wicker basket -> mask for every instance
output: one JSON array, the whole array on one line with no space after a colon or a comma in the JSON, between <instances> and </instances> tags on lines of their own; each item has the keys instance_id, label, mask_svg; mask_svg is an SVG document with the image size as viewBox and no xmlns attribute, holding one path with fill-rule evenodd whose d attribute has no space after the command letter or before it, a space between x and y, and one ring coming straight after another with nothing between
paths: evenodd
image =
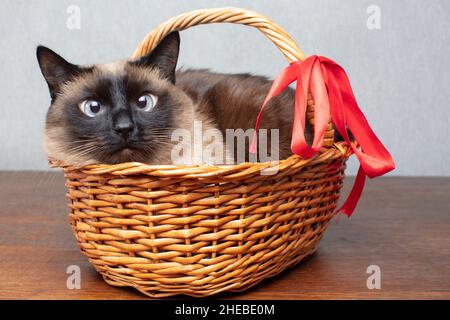
<instances>
[{"instance_id":1,"label":"wicker basket","mask_svg":"<svg viewBox=\"0 0 450 320\"><path fill-rule=\"evenodd\" d=\"M133 287L150 297L164 297L179 294L194 296L206 296L225 291L242 291L266 278L271 277L294 265L314 252L334 213L344 177L345 161L350 154L344 143L333 144L333 129L330 123L322 150L313 159L305 160L296 155L280 161L277 174L269 176L260 174L261 170L270 167L270 163L245 163L227 166L159 166L136 163L126 163L115 165L93 165L79 169L57 161L50 162L64 169L70 209L70 222L82 251L108 284ZM133 56L138 57L152 50L165 35L174 30L183 30L195 25L226 22L247 25L257 28L279 48L289 62L304 59L304 54L282 28L259 14L236 8L221 8L195 11L178 16L159 26L145 38ZM308 105L308 118L313 125L313 102L310 98Z\"/></svg>"}]
</instances>

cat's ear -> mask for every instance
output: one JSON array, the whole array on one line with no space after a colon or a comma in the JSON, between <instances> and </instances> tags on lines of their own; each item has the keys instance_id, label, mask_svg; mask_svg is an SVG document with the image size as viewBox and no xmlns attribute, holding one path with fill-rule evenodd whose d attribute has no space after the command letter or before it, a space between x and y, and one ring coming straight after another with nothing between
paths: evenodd
<instances>
[{"instance_id":1,"label":"cat's ear","mask_svg":"<svg viewBox=\"0 0 450 320\"><path fill-rule=\"evenodd\" d=\"M148 54L142 57L138 60L133 62L133 64L141 65L151 67L155 67L159 69L164 77L165 77L173 83L175 83L175 72L179 54L180 43L180 39L179 32L176 31L169 34Z\"/></svg>"},{"instance_id":2,"label":"cat's ear","mask_svg":"<svg viewBox=\"0 0 450 320\"><path fill-rule=\"evenodd\" d=\"M70 63L49 48L42 46L38 46L36 53L40 68L43 75L48 85L50 93L52 99L55 99L56 95L60 90L61 86L66 82L70 81L72 78L80 73L82 69L78 66Z\"/></svg>"}]
</instances>

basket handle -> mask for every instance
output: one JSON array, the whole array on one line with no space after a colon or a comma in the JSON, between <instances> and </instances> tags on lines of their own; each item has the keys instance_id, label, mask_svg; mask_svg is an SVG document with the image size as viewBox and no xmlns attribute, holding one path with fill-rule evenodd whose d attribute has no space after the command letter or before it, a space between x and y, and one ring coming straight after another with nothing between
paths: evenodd
<instances>
[{"instance_id":1,"label":"basket handle","mask_svg":"<svg viewBox=\"0 0 450 320\"><path fill-rule=\"evenodd\" d=\"M292 38L285 32L283 28L273 22L267 17L252 11L239 8L228 7L224 8L202 9L184 13L174 17L158 26L145 37L133 54L133 58L138 58L152 51L164 37L173 31L181 31L197 25L217 23L229 23L247 25L256 28L264 34L268 39L274 43L287 59L289 63L296 61L303 61L306 57L305 55ZM325 132L324 147L331 147L334 143L334 130L330 120L327 131ZM314 105L311 99L308 103L308 108L307 117L310 123L314 126Z\"/></svg>"},{"instance_id":2,"label":"basket handle","mask_svg":"<svg viewBox=\"0 0 450 320\"><path fill-rule=\"evenodd\" d=\"M134 53L133 57L136 58L146 54L153 50L162 39L172 31L181 31L197 25L217 23L229 23L246 25L257 28L261 32L279 48L289 62L300 60L301 61L305 59L305 55L290 36L279 26L264 16L255 12L243 9L242 8L224 8L202 9L181 14L161 24L148 34L140 44Z\"/></svg>"}]
</instances>

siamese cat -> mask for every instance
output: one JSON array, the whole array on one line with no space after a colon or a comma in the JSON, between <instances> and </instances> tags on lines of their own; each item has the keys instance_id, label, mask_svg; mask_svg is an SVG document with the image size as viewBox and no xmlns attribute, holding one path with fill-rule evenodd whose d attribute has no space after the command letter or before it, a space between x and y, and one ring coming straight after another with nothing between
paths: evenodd
<instances>
[{"instance_id":1,"label":"siamese cat","mask_svg":"<svg viewBox=\"0 0 450 320\"><path fill-rule=\"evenodd\" d=\"M258 113L272 82L263 77L246 74L223 74L202 70L176 70L181 40L177 31L166 36L152 52L138 59L119 61L113 63L82 66L70 63L48 48L41 46L37 47L37 58L50 92L51 104L46 117L45 134L45 148L49 157L76 166L100 163L140 162L150 164L174 164L174 151L179 141L174 141L173 134L176 129L194 135L194 123L201 123L202 134L207 131L218 132L225 138L227 129L245 130L254 128ZM290 146L293 122L294 91L289 88L270 101L262 118L260 129L268 129L269 149L276 153L279 159L287 158L291 153ZM204 147L212 148L216 154L216 163L235 163L249 160L249 138L245 143L245 159L236 155L236 143L229 147L224 138L200 141ZM199 142L185 141L182 152L189 156L183 158L187 164L201 164L205 162L201 154L191 151ZM270 129L278 129L278 140L272 149ZM308 142L312 140L311 128L308 124L305 134Z\"/></svg>"}]
</instances>

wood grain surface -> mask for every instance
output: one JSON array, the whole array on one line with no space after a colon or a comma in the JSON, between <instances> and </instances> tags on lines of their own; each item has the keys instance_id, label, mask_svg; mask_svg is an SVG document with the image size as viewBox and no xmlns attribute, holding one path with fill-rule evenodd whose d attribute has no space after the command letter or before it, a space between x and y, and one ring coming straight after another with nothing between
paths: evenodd
<instances>
[{"instance_id":1,"label":"wood grain surface","mask_svg":"<svg viewBox=\"0 0 450 320\"><path fill-rule=\"evenodd\" d=\"M450 178L380 178L367 183L366 190L354 215L350 220L344 216L337 222L332 222L316 254L306 261L271 279L266 280L246 292L220 294L214 298L239 299L445 299L450 299ZM133 289L111 287L105 283L79 251L68 222L64 182L60 172L0 172L0 299L149 299ZM67 275L66 270L69 265L78 265L81 269L81 290L69 290L66 286ZM367 267L371 265L378 265L381 269L381 289L369 290L366 285L368 276ZM344 193L344 197L351 186L352 179L347 179Z\"/></svg>"}]
</instances>

